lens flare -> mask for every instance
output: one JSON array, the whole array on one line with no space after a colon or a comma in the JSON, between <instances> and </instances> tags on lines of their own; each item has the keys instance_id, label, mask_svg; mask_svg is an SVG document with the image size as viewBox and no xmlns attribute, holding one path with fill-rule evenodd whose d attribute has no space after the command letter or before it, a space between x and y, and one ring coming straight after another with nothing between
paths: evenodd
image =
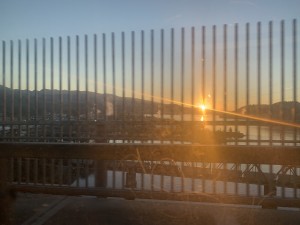
<instances>
[{"instance_id":1,"label":"lens flare","mask_svg":"<svg viewBox=\"0 0 300 225\"><path fill-rule=\"evenodd\" d=\"M204 112L206 109L207 108L206 105L202 104L198 106L200 107L199 108Z\"/></svg>"},{"instance_id":2,"label":"lens flare","mask_svg":"<svg viewBox=\"0 0 300 225\"><path fill-rule=\"evenodd\" d=\"M143 93L143 96L146 97L153 98L154 101L158 101L163 100L170 103L189 107L197 107L202 110L203 114L207 109L211 112L215 112L217 113L230 115L242 119L246 119L258 121L266 123L274 124L284 126L292 127L296 128L300 128L300 124L291 122L288 122L271 119L266 118L262 117L259 117L251 115L247 115L239 113L227 111L218 110L214 108L210 107L210 104L206 104L194 105L190 103L187 103L167 98L161 98L161 97L145 93ZM133 92L137 94L142 94L141 92L135 91ZM116 90L124 90L121 88L115 87ZM208 99L210 99L212 94L208 94ZM106 86L110 86L108 83Z\"/></svg>"}]
</instances>

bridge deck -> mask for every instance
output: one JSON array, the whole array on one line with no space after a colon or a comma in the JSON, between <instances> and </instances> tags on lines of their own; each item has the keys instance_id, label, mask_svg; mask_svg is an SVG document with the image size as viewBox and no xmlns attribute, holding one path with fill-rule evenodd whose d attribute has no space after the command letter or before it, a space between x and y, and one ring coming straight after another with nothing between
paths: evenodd
<instances>
[{"instance_id":1,"label":"bridge deck","mask_svg":"<svg viewBox=\"0 0 300 225\"><path fill-rule=\"evenodd\" d=\"M78 143L74 144L62 143L3 143L0 143L0 157L33 157L48 158L50 153L52 158L70 159L75 158L101 160L121 160L125 158L129 160L137 160L139 159L147 161L156 160L158 161L165 158L171 159L175 161L198 162L227 163L263 164L288 165L300 165L300 154L299 147L287 146L235 146L223 145L219 146L211 145L170 144L134 144L130 143L114 144L86 144Z\"/></svg>"}]
</instances>

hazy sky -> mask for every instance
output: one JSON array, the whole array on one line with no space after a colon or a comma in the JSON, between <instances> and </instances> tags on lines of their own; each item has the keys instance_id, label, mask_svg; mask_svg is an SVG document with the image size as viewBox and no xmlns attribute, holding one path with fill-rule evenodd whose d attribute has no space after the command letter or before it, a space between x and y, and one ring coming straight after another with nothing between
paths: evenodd
<instances>
[{"instance_id":1,"label":"hazy sky","mask_svg":"<svg viewBox=\"0 0 300 225\"><path fill-rule=\"evenodd\" d=\"M278 21L282 19L290 20L299 16L300 12L300 0L187 0L47 0L0 0L0 20L1 40L12 40L28 38L37 38L63 35L88 34L116 31L115 32L145 29L146 30L164 28L188 26L217 25L236 23L243 24L247 22L267 21L271 20Z\"/></svg>"}]
</instances>

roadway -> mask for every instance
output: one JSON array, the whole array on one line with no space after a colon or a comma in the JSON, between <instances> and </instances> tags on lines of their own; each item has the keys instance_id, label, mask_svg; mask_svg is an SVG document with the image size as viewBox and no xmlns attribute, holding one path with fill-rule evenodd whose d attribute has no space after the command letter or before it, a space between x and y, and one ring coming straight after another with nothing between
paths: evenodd
<instances>
[{"instance_id":1,"label":"roadway","mask_svg":"<svg viewBox=\"0 0 300 225\"><path fill-rule=\"evenodd\" d=\"M300 224L300 209L286 208L288 209L263 209L257 206L230 205L188 202L148 200L137 199L135 200L125 200L121 198L99 198L88 196L71 197L52 195L39 194L19 193L17 198L13 206L12 224L19 225L46 225L71 224L75 225L80 224L88 224L92 225L101 224L111 224L109 225L124 224L132 225L139 224L143 225L152 224L162 224L166 225L170 224L174 225L181 224L221 225L256 225L260 224L269 225L275 224L279 225L284 224L296 225Z\"/></svg>"}]
</instances>

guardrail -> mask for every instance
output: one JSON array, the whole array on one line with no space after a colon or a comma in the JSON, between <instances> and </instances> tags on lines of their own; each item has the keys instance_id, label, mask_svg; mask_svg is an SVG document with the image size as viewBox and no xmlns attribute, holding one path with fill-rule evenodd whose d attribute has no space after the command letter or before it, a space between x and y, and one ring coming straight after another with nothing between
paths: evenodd
<instances>
[{"instance_id":1,"label":"guardrail","mask_svg":"<svg viewBox=\"0 0 300 225\"><path fill-rule=\"evenodd\" d=\"M272 147L268 146L259 148L255 146L215 146L171 144L86 144L2 143L0 156L6 160L9 182L19 191L38 193L73 195L93 195L101 197L122 197L130 199L137 198L180 200L259 205L266 207L300 207L299 193L300 185L299 166L300 153L298 147Z\"/></svg>"}]
</instances>

